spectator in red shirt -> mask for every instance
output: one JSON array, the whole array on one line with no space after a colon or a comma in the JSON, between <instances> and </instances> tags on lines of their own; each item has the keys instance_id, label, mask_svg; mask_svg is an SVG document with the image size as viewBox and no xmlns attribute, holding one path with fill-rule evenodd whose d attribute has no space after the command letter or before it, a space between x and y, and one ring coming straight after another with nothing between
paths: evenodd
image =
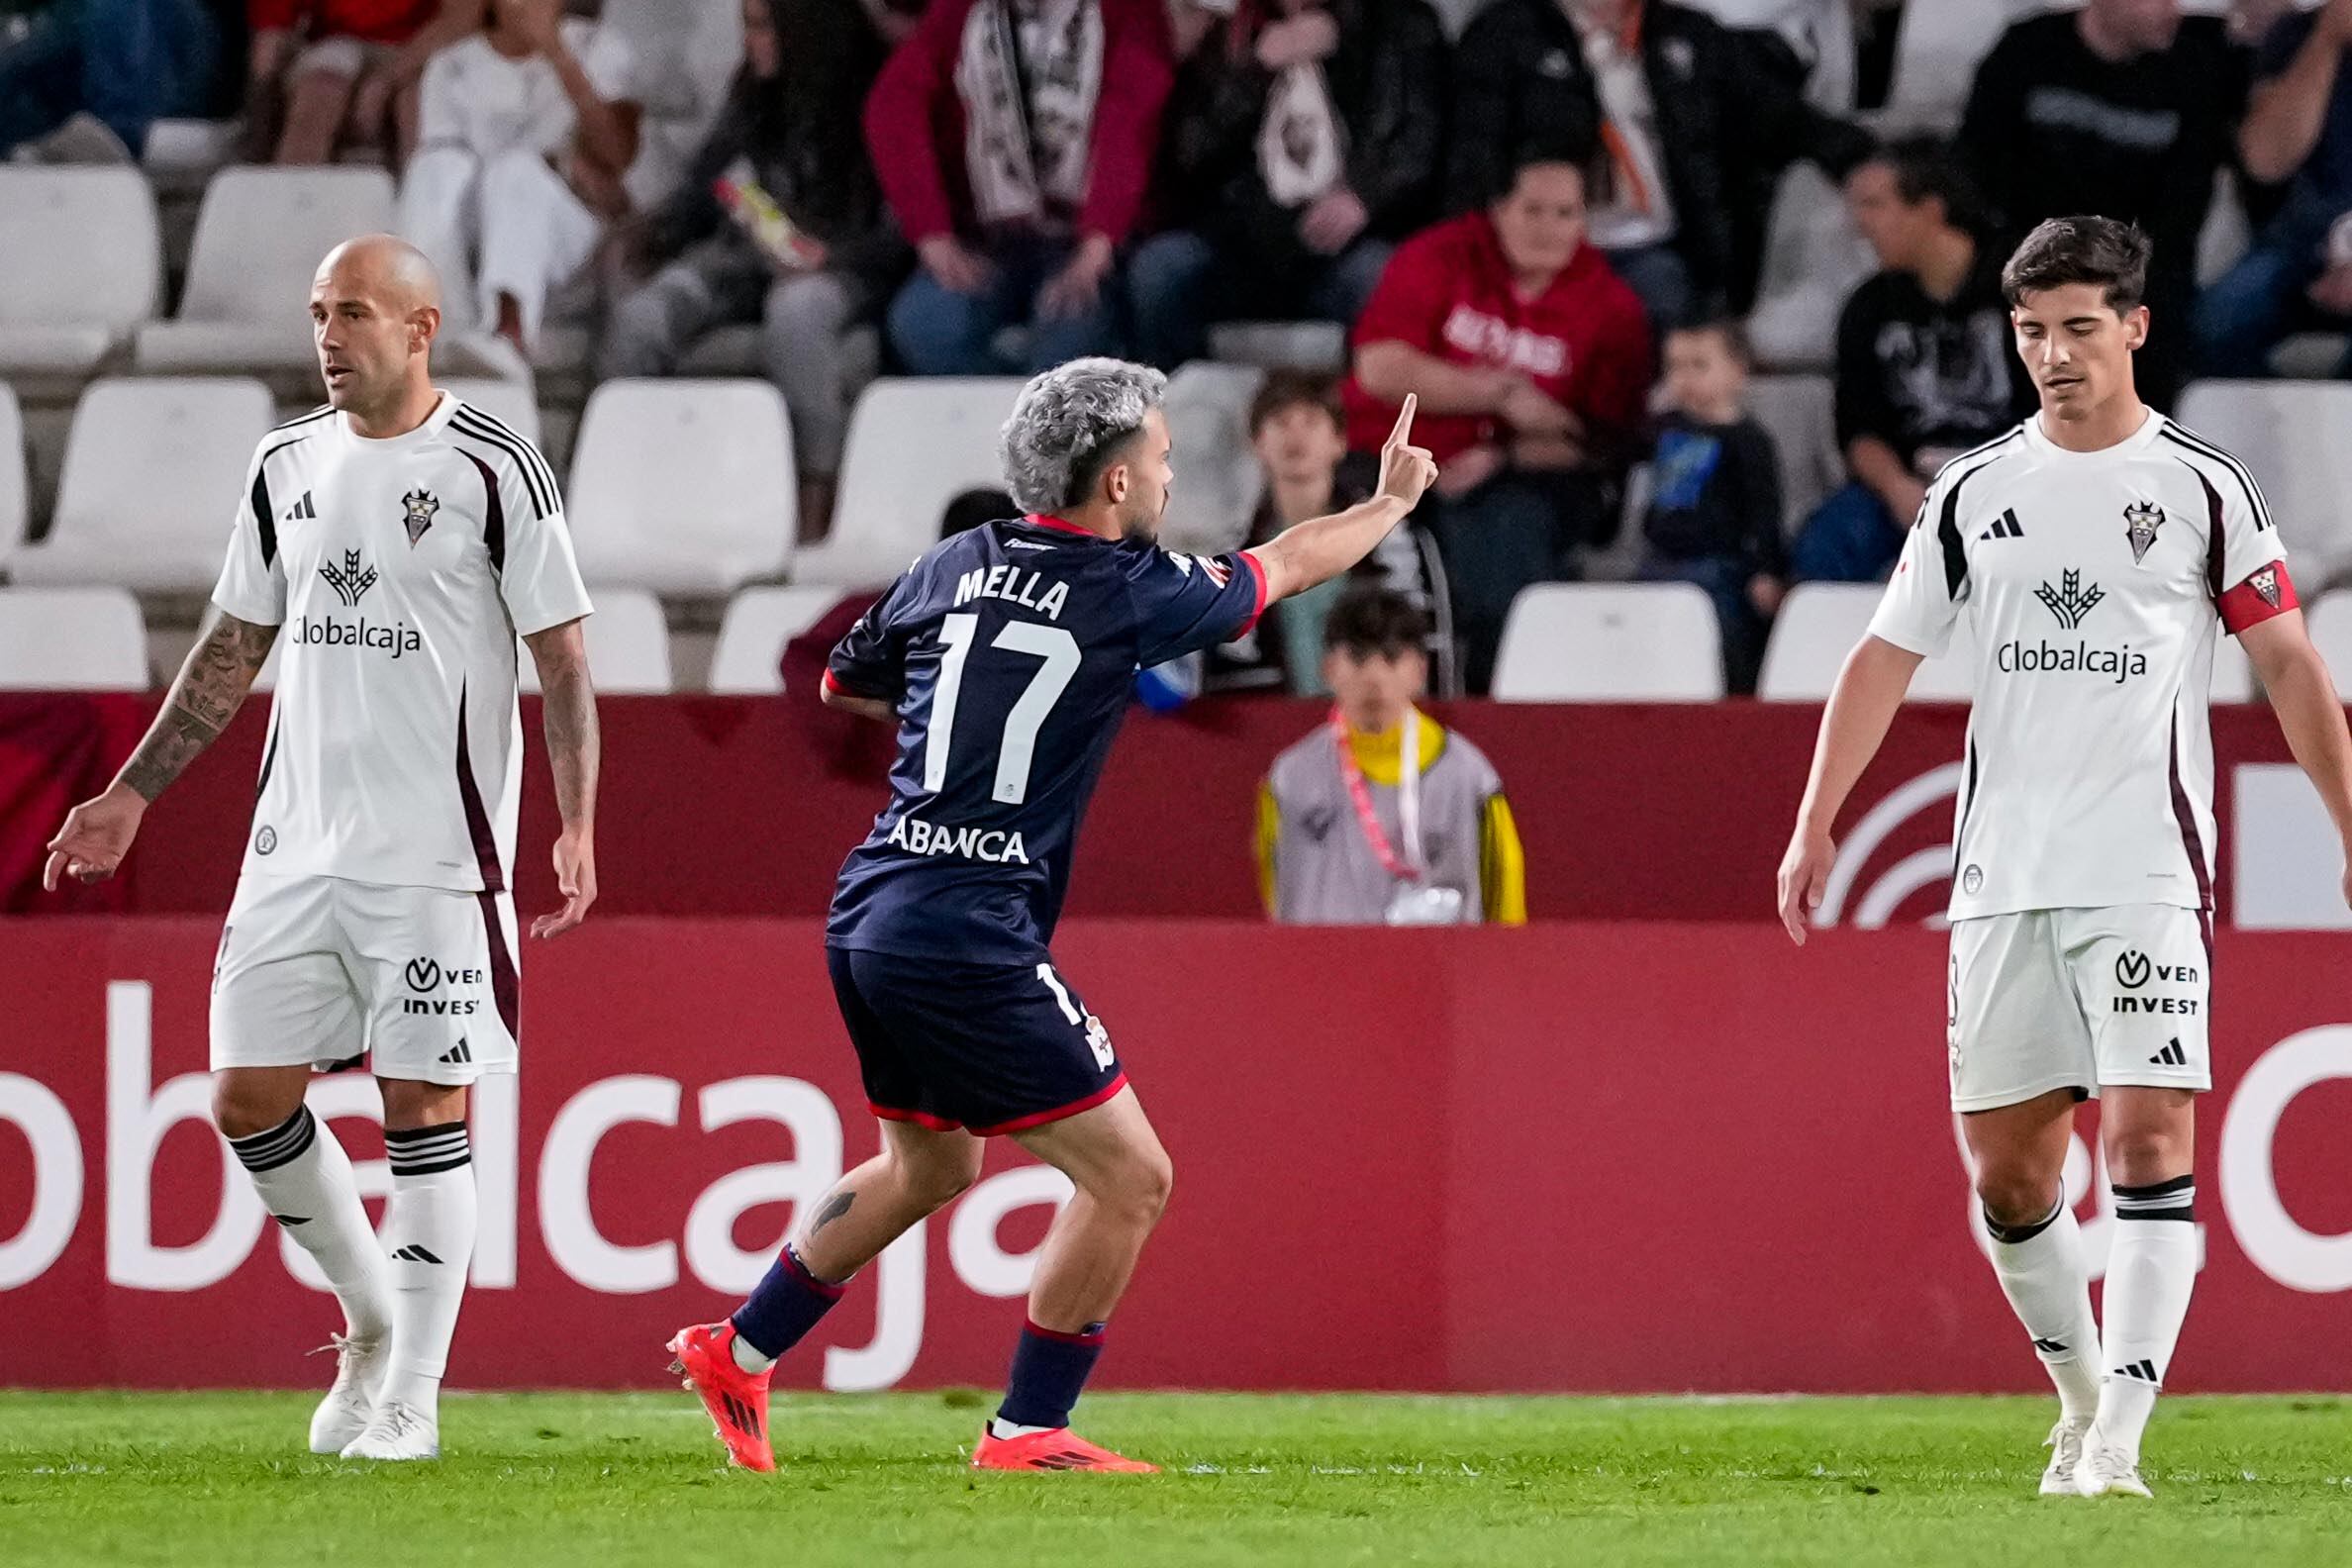
<instances>
[{"instance_id":1,"label":"spectator in red shirt","mask_svg":"<svg viewBox=\"0 0 2352 1568\"><path fill-rule=\"evenodd\" d=\"M270 130L274 128L274 160L282 164L318 164L332 161L342 141L382 147L396 163L405 163L418 138L418 80L435 51L482 28L486 0L246 0L250 34L248 96L259 153L269 153Z\"/></svg>"},{"instance_id":2,"label":"spectator in red shirt","mask_svg":"<svg viewBox=\"0 0 2352 1568\"><path fill-rule=\"evenodd\" d=\"M1113 275L1116 256L1141 211L1173 68L1164 0L933 0L909 40L892 55L868 100L864 122L878 177L904 234L917 247L923 266L899 292L889 311L889 339L906 367L919 374L1022 375L1114 347ZM1016 325L1029 327L1027 345L1017 356L1000 348L999 336Z\"/></svg>"},{"instance_id":3,"label":"spectator in red shirt","mask_svg":"<svg viewBox=\"0 0 2352 1568\"><path fill-rule=\"evenodd\" d=\"M1508 190L1493 206L1429 228L1400 246L1355 331L1354 376L1346 389L1352 447L1376 451L1406 392L1419 393L1416 437L1439 461L1437 534L1448 571L1469 689L1484 693L1510 601L1526 584L1575 575L1575 550L1614 537L1617 499L1652 380L1650 328L1640 300L1584 236L1584 172L1558 147L1534 144L1517 156Z\"/></svg>"}]
</instances>

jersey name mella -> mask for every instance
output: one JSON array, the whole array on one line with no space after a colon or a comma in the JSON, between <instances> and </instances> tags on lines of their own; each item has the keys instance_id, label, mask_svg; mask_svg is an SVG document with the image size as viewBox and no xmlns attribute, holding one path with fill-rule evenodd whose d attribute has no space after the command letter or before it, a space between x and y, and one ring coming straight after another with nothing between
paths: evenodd
<instances>
[{"instance_id":1,"label":"jersey name mella","mask_svg":"<svg viewBox=\"0 0 2352 1568\"><path fill-rule=\"evenodd\" d=\"M1034 569L1025 570L1007 563L967 570L958 578L953 603L958 609L975 598L996 598L1023 606L1057 622L1069 598L1069 582L1058 578L1048 581L1045 573Z\"/></svg>"}]
</instances>

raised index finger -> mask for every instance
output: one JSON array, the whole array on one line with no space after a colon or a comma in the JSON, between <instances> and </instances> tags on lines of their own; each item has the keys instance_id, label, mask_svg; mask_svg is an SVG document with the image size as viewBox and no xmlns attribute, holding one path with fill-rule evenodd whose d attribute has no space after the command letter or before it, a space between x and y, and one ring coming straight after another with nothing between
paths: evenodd
<instances>
[{"instance_id":1,"label":"raised index finger","mask_svg":"<svg viewBox=\"0 0 2352 1568\"><path fill-rule=\"evenodd\" d=\"M1411 429L1417 406L1418 394L1409 392L1403 401L1398 419L1387 443L1391 448L1409 443Z\"/></svg>"}]
</instances>

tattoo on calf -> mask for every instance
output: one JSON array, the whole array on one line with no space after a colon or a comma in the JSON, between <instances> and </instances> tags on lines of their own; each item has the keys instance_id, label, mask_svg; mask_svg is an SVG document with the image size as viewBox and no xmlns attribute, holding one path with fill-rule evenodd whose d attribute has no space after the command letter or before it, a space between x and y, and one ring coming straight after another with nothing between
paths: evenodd
<instances>
[{"instance_id":1,"label":"tattoo on calf","mask_svg":"<svg viewBox=\"0 0 2352 1568\"><path fill-rule=\"evenodd\" d=\"M829 1224L845 1216L852 1206L855 1196L854 1192L841 1192L829 1199L814 1221L811 1229L812 1234L822 1229Z\"/></svg>"}]
</instances>

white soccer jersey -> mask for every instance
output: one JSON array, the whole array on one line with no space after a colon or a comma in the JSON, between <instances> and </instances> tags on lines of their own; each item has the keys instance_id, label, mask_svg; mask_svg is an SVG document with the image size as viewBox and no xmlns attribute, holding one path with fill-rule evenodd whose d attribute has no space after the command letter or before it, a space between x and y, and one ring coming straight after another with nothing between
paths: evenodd
<instances>
[{"instance_id":1,"label":"white soccer jersey","mask_svg":"<svg viewBox=\"0 0 2352 1568\"><path fill-rule=\"evenodd\" d=\"M2250 472L2219 448L2152 412L2137 434L2106 451L2076 454L2051 443L2035 418L1945 466L1931 486L1870 632L1923 656L1943 653L1957 622L1968 617L1977 649L1974 696L1957 815L1951 917L1957 920L2034 910L2156 904L2210 908L2215 836L2208 705L2210 669L2224 620L2233 633L2295 605L2283 544Z\"/></svg>"},{"instance_id":2,"label":"white soccer jersey","mask_svg":"<svg viewBox=\"0 0 2352 1568\"><path fill-rule=\"evenodd\" d=\"M244 871L251 875L325 875L371 883L479 891L504 889L513 860L522 766L516 638L589 614L552 473L535 447L490 417L446 394L419 429L385 441L356 437L343 415L326 409L275 430L258 445L214 599L227 615L279 627L280 666Z\"/></svg>"}]
</instances>

